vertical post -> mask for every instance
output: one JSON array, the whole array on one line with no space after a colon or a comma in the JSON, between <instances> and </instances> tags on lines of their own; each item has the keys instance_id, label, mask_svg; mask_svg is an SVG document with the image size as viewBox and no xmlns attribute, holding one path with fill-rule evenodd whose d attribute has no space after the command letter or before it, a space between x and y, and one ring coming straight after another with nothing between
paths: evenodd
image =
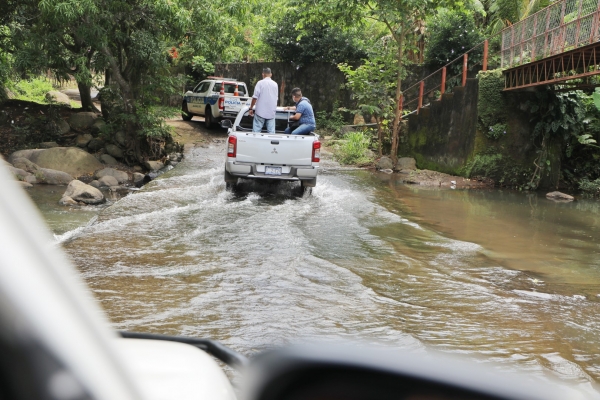
<instances>
[{"instance_id":1,"label":"vertical post","mask_svg":"<svg viewBox=\"0 0 600 400\"><path fill-rule=\"evenodd\" d=\"M440 89L442 96L445 92L446 82L446 74L447 72L446 67L443 67L442 70L441 91ZM440 97L441 99L441 96Z\"/></svg>"},{"instance_id":2,"label":"vertical post","mask_svg":"<svg viewBox=\"0 0 600 400\"><path fill-rule=\"evenodd\" d=\"M463 63L462 80L462 84L463 88L466 84L467 74L468 54L468 52L463 55Z\"/></svg>"},{"instance_id":3,"label":"vertical post","mask_svg":"<svg viewBox=\"0 0 600 400\"><path fill-rule=\"evenodd\" d=\"M423 98L424 88L424 81L420 81L419 94L418 102L417 115L422 107Z\"/></svg>"},{"instance_id":4,"label":"vertical post","mask_svg":"<svg viewBox=\"0 0 600 400\"><path fill-rule=\"evenodd\" d=\"M483 71L487 71L488 53L488 41L487 38L484 42L483 57ZM444 77L444 82L445 80L445 75Z\"/></svg>"}]
</instances>

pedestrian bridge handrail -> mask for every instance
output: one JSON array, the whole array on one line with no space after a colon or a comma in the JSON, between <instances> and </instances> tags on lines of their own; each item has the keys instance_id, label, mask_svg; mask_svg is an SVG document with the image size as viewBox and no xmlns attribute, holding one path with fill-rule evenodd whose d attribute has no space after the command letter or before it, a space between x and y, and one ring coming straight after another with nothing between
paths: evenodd
<instances>
[{"instance_id":1,"label":"pedestrian bridge handrail","mask_svg":"<svg viewBox=\"0 0 600 400\"><path fill-rule=\"evenodd\" d=\"M499 67L507 69L550 57L600 41L600 0L560 0L541 10L523 20L511 25L455 58L443 67L403 91L398 106L405 114L422 108L424 100L429 101L439 97L446 92L450 92L454 86L465 86L469 73L473 75L480 70L486 71L489 59L494 68ZM459 48L456 54L460 54Z\"/></svg>"}]
</instances>

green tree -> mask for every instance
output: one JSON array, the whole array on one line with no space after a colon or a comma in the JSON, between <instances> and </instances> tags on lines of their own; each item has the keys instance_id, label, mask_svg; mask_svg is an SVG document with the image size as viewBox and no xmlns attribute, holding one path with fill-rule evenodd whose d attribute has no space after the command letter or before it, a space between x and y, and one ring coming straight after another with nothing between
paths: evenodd
<instances>
[{"instance_id":1,"label":"green tree","mask_svg":"<svg viewBox=\"0 0 600 400\"><path fill-rule=\"evenodd\" d=\"M292 62L296 65L302 65L313 62L324 62L336 64L341 62L356 63L367 56L360 39L354 29L345 30L339 27L313 22L306 23L301 26L298 22L297 11L292 10L264 32L264 42L272 48L274 61Z\"/></svg>"},{"instance_id":2,"label":"green tree","mask_svg":"<svg viewBox=\"0 0 600 400\"><path fill-rule=\"evenodd\" d=\"M384 38L379 42L383 45L377 47L378 52L371 52L370 57L359 66L355 68L343 62L337 66L346 76L346 85L351 91L356 102L356 111L364 115L370 115L375 117L378 126L377 131L379 156L383 156L383 144L384 136L395 116L394 112L396 102L394 97L395 91L395 61L393 52L386 51L388 39Z\"/></svg>"},{"instance_id":3,"label":"green tree","mask_svg":"<svg viewBox=\"0 0 600 400\"><path fill-rule=\"evenodd\" d=\"M326 21L336 25L348 27L356 26L367 20L373 20L385 26L395 45L394 53L396 62L394 70L395 80L395 115L392 127L391 154L392 158L396 163L399 137L401 111L398 106L402 95L402 82L406 72L406 66L410 63L409 55L415 51L414 44L416 39L421 33L421 28L428 15L432 14L440 7L454 4L453 0L329 0L303 0L299 6L300 9L304 9L303 19L305 23Z\"/></svg>"},{"instance_id":4,"label":"green tree","mask_svg":"<svg viewBox=\"0 0 600 400\"><path fill-rule=\"evenodd\" d=\"M156 148L156 142L164 139L169 132L161 117L165 115L158 106L160 94L173 92L180 87L171 76L170 69L173 60L167 52L175 46L192 48L194 52L214 55L231 44L227 40L222 44L219 35L233 25L230 18L241 18L247 6L247 1L223 0L204 2L192 0L64 0L25 0L15 3L9 24L16 65L21 71L40 71L50 67L59 76L75 75L85 106L92 103L88 92L92 84L92 71L106 71L104 86L101 92L102 111L113 130L122 129L130 136L126 156L129 161L139 162Z\"/></svg>"},{"instance_id":5,"label":"green tree","mask_svg":"<svg viewBox=\"0 0 600 400\"><path fill-rule=\"evenodd\" d=\"M436 68L442 67L471 49L484 40L485 38L483 34L476 25L475 17L472 11L465 9L440 9L439 12L428 18L427 22L428 30L428 38L425 53L425 62L430 65ZM482 48L480 47L469 54L469 61L473 63L478 63L482 58ZM462 71L462 63L457 62L450 66L449 76L456 76ZM449 87L454 86L453 82L448 82Z\"/></svg>"}]
</instances>

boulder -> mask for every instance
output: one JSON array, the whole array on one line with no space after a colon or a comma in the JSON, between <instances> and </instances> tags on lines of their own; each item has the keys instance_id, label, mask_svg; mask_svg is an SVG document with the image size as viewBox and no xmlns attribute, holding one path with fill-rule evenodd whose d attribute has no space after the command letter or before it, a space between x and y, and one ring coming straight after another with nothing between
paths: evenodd
<instances>
[{"instance_id":1,"label":"boulder","mask_svg":"<svg viewBox=\"0 0 600 400\"><path fill-rule=\"evenodd\" d=\"M143 168L141 166L137 165L136 164L133 168L133 171L136 172L141 172L139 173L143 172Z\"/></svg>"},{"instance_id":2,"label":"boulder","mask_svg":"<svg viewBox=\"0 0 600 400\"><path fill-rule=\"evenodd\" d=\"M105 147L107 153L113 157L118 159L123 158L123 151L117 146L113 144L107 144Z\"/></svg>"},{"instance_id":3,"label":"boulder","mask_svg":"<svg viewBox=\"0 0 600 400\"><path fill-rule=\"evenodd\" d=\"M78 180L73 180L69 185L62 198L69 197L76 201L85 203L86 204L100 204L106 201L105 200L104 196L100 190L84 183Z\"/></svg>"},{"instance_id":4,"label":"boulder","mask_svg":"<svg viewBox=\"0 0 600 400\"><path fill-rule=\"evenodd\" d=\"M32 174L35 174L39 168L39 166L29 160L29 159L21 157L19 158L15 158L12 163L15 168L18 168L26 171Z\"/></svg>"},{"instance_id":5,"label":"boulder","mask_svg":"<svg viewBox=\"0 0 600 400\"><path fill-rule=\"evenodd\" d=\"M416 161L414 158L408 157L403 157L399 158L395 169L398 170L415 170L417 169L416 165Z\"/></svg>"},{"instance_id":6,"label":"boulder","mask_svg":"<svg viewBox=\"0 0 600 400\"><path fill-rule=\"evenodd\" d=\"M134 185L138 187L142 185L143 185L144 177L145 177L144 174L138 173L139 172L134 172L133 175L133 179Z\"/></svg>"},{"instance_id":7,"label":"boulder","mask_svg":"<svg viewBox=\"0 0 600 400\"><path fill-rule=\"evenodd\" d=\"M26 182L31 184L35 184L39 182L34 174L29 174L31 175L26 176L24 180Z\"/></svg>"},{"instance_id":8,"label":"boulder","mask_svg":"<svg viewBox=\"0 0 600 400\"><path fill-rule=\"evenodd\" d=\"M567 202L575 200L576 199L572 196L568 195L558 191L554 191L546 194L546 198L557 201L563 201Z\"/></svg>"},{"instance_id":9,"label":"boulder","mask_svg":"<svg viewBox=\"0 0 600 400\"><path fill-rule=\"evenodd\" d=\"M79 113L75 113L71 115L68 122L71 128L71 129L80 131L91 128L97 118L98 118L95 112L79 112Z\"/></svg>"},{"instance_id":10,"label":"boulder","mask_svg":"<svg viewBox=\"0 0 600 400\"><path fill-rule=\"evenodd\" d=\"M51 102L55 102L65 104L70 106L70 101L69 97L65 94L58 91L50 91L46 93L45 97L47 101Z\"/></svg>"},{"instance_id":11,"label":"boulder","mask_svg":"<svg viewBox=\"0 0 600 400\"><path fill-rule=\"evenodd\" d=\"M126 141L126 139L125 135L123 131L118 131L114 134L114 138L115 142L122 146L124 146Z\"/></svg>"},{"instance_id":12,"label":"boulder","mask_svg":"<svg viewBox=\"0 0 600 400\"><path fill-rule=\"evenodd\" d=\"M67 173L62 171L44 168L39 168L35 174L37 182L46 184L55 185L66 185L75 179Z\"/></svg>"},{"instance_id":13,"label":"boulder","mask_svg":"<svg viewBox=\"0 0 600 400\"><path fill-rule=\"evenodd\" d=\"M102 139L94 138L87 144L87 148L91 151L97 151L104 148L104 141L100 140Z\"/></svg>"},{"instance_id":14,"label":"boulder","mask_svg":"<svg viewBox=\"0 0 600 400\"><path fill-rule=\"evenodd\" d=\"M38 147L43 148L41 149L46 149L50 148L59 147L59 145L55 142L41 142Z\"/></svg>"},{"instance_id":15,"label":"boulder","mask_svg":"<svg viewBox=\"0 0 600 400\"><path fill-rule=\"evenodd\" d=\"M15 159L20 158L25 158L31 160L31 158L35 155L39 154L41 152L46 151L43 149L27 149L25 150L20 150L13 153L9 156L8 161L8 162L12 164Z\"/></svg>"},{"instance_id":16,"label":"boulder","mask_svg":"<svg viewBox=\"0 0 600 400\"><path fill-rule=\"evenodd\" d=\"M59 204L62 205L68 206L69 205L75 205L79 204L75 200L68 196L64 196L59 200Z\"/></svg>"},{"instance_id":17,"label":"boulder","mask_svg":"<svg viewBox=\"0 0 600 400\"><path fill-rule=\"evenodd\" d=\"M146 161L144 164L144 165L148 170L153 171L157 171L164 167L164 165L162 162L158 161Z\"/></svg>"},{"instance_id":18,"label":"boulder","mask_svg":"<svg viewBox=\"0 0 600 400\"><path fill-rule=\"evenodd\" d=\"M95 120L91 127L91 129L92 133L96 134L100 133L105 126L106 126L106 122L103 120L99 118Z\"/></svg>"},{"instance_id":19,"label":"boulder","mask_svg":"<svg viewBox=\"0 0 600 400\"><path fill-rule=\"evenodd\" d=\"M107 165L117 165L118 163L116 159L110 155L108 154L104 154L100 156L100 161L103 163Z\"/></svg>"},{"instance_id":20,"label":"boulder","mask_svg":"<svg viewBox=\"0 0 600 400\"><path fill-rule=\"evenodd\" d=\"M77 147L84 148L88 145L93 138L92 134L87 133L85 134L79 134L76 138L75 143Z\"/></svg>"},{"instance_id":21,"label":"boulder","mask_svg":"<svg viewBox=\"0 0 600 400\"><path fill-rule=\"evenodd\" d=\"M9 166L8 167L9 171L18 179L16 180L23 181L28 175L32 175L30 173L22 169Z\"/></svg>"},{"instance_id":22,"label":"boulder","mask_svg":"<svg viewBox=\"0 0 600 400\"><path fill-rule=\"evenodd\" d=\"M123 171L121 171L111 168L105 168L95 173L95 177L98 179L102 178L104 176L111 176L116 178L119 184L120 183L129 182L129 177L127 173Z\"/></svg>"},{"instance_id":23,"label":"boulder","mask_svg":"<svg viewBox=\"0 0 600 400\"><path fill-rule=\"evenodd\" d=\"M100 186L112 187L113 186L118 186L119 182L118 181L115 177L108 175L106 175L98 179L98 182Z\"/></svg>"},{"instance_id":24,"label":"boulder","mask_svg":"<svg viewBox=\"0 0 600 400\"><path fill-rule=\"evenodd\" d=\"M365 120L363 116L361 114L357 114L354 116L353 123L354 125L358 125L365 124Z\"/></svg>"},{"instance_id":25,"label":"boulder","mask_svg":"<svg viewBox=\"0 0 600 400\"><path fill-rule=\"evenodd\" d=\"M64 135L70 132L70 126L65 120L61 119L59 119L56 123L58 127L61 134L62 135Z\"/></svg>"},{"instance_id":26,"label":"boulder","mask_svg":"<svg viewBox=\"0 0 600 400\"><path fill-rule=\"evenodd\" d=\"M384 157L381 157L379 161L377 161L376 165L376 169L380 170L391 169L389 170L393 169L393 164L392 160L388 157Z\"/></svg>"},{"instance_id":27,"label":"boulder","mask_svg":"<svg viewBox=\"0 0 600 400\"><path fill-rule=\"evenodd\" d=\"M90 182L89 185L96 188L100 188L101 185L100 184L98 180L94 180Z\"/></svg>"},{"instance_id":28,"label":"boulder","mask_svg":"<svg viewBox=\"0 0 600 400\"><path fill-rule=\"evenodd\" d=\"M65 172L74 177L90 174L92 174L103 166L94 156L81 149L74 147L57 147L55 148L45 149L30 154L24 153L23 157L27 158L40 167ZM14 152L12 156L20 152Z\"/></svg>"}]
</instances>

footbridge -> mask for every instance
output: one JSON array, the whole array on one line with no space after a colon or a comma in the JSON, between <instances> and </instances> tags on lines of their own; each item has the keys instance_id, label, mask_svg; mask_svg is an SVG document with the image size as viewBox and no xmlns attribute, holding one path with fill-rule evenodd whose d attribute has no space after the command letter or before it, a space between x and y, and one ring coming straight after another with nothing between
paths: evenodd
<instances>
[{"instance_id":1,"label":"footbridge","mask_svg":"<svg viewBox=\"0 0 600 400\"><path fill-rule=\"evenodd\" d=\"M508 27L471 49L461 54L449 63L403 91L399 104L401 110L417 113L432 100L438 99L445 93L466 85L467 77L473 77L481 70L486 71L489 67L502 68L505 81L505 91L522 90L536 86L553 85L559 90L567 90L600 86L591 76L600 74L600 0L562 0L556 2L525 19Z\"/></svg>"}]
</instances>

